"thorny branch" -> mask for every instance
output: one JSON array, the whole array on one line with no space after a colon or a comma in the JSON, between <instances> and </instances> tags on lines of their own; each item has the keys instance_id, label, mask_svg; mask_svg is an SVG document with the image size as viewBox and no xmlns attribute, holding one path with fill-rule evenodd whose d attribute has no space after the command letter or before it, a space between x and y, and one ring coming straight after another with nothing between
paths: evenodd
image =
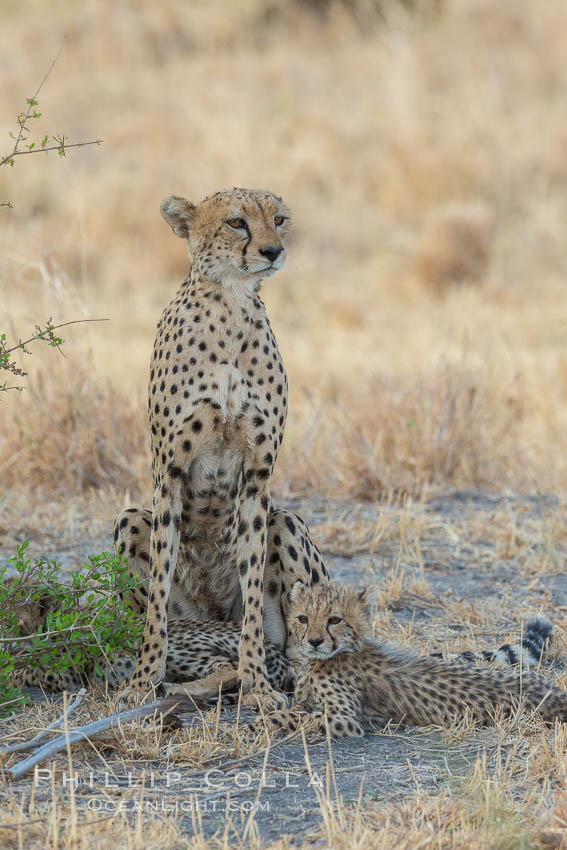
<instances>
[{"instance_id":1,"label":"thorny branch","mask_svg":"<svg viewBox=\"0 0 567 850\"><path fill-rule=\"evenodd\" d=\"M92 141L73 143L66 143L64 135L60 137L52 137L58 144L47 147L34 148L30 150L22 151L16 151L4 157L0 162L0 166L7 164L13 157L18 156L43 152L45 153L54 150L59 151L60 155L64 155L64 151L70 148L77 147L82 147L95 144L99 145L103 143L102 139ZM12 207L11 202L3 202L0 206L5 206Z\"/></svg>"},{"instance_id":2,"label":"thorny branch","mask_svg":"<svg viewBox=\"0 0 567 850\"><path fill-rule=\"evenodd\" d=\"M36 324L36 333L25 341L19 341L16 345L9 347L6 344L6 333L0 333L0 370L7 371L19 377L25 376L27 373L16 365L16 363L9 355L18 350L28 354L31 352L25 347L36 340L42 340L58 350L62 355L61 346L63 342L62 338L55 335L54 331L63 327L79 323L107 321L107 319L90 319L74 320L54 325L49 318L44 329ZM13 389L21 391L23 388L20 386L9 386L5 383L0 385L0 393Z\"/></svg>"},{"instance_id":3,"label":"thorny branch","mask_svg":"<svg viewBox=\"0 0 567 850\"><path fill-rule=\"evenodd\" d=\"M21 113L18 117L18 121L20 128L18 135L15 141L14 150L14 155L16 154L19 144L22 139L23 134L26 128L26 123L29 118L34 102L37 102L37 97L42 88L52 71L60 56L63 49L65 38L58 52L32 98L28 99L28 108L22 121ZM4 164L5 160L1 162Z\"/></svg>"},{"instance_id":4,"label":"thorny branch","mask_svg":"<svg viewBox=\"0 0 567 850\"><path fill-rule=\"evenodd\" d=\"M45 136L36 148L35 142L26 145L27 150L21 150L20 145L28 140L30 129L28 122L32 119L41 117L41 113L34 108L38 105L38 96L59 58L64 46L64 41L57 54L33 96L26 99L28 106L26 112L20 112L16 119L19 127L16 137L10 132L10 136L15 140L12 151L0 158L0 167L9 164L13 167L15 157L24 155L57 150L59 156L65 156L66 149L74 147L81 147L94 144L99 145L103 143L103 139L73 143L65 142L65 135ZM11 202L1 202L0 206L12 207ZM54 141L56 145L48 145L48 141Z\"/></svg>"},{"instance_id":5,"label":"thorny branch","mask_svg":"<svg viewBox=\"0 0 567 850\"><path fill-rule=\"evenodd\" d=\"M8 354L18 349L24 349L24 347L37 339L44 339L46 334L63 327L79 323L95 322L108 321L108 319L88 319L74 320L58 324L59 325L50 325L51 319L49 319L45 329L41 330L40 326L36 326L37 333L23 342L20 340L17 345L13 346L10 348L2 348L1 353L4 354Z\"/></svg>"}]
</instances>

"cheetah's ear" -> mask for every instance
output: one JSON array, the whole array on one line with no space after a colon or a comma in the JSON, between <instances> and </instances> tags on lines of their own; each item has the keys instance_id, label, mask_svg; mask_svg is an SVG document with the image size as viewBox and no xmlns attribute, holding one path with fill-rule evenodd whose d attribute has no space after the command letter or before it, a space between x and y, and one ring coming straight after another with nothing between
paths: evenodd
<instances>
[{"instance_id":1,"label":"cheetah's ear","mask_svg":"<svg viewBox=\"0 0 567 850\"><path fill-rule=\"evenodd\" d=\"M297 580L292 586L289 592L288 597L291 604L297 602L306 589L306 585L300 580Z\"/></svg>"},{"instance_id":2,"label":"cheetah's ear","mask_svg":"<svg viewBox=\"0 0 567 850\"><path fill-rule=\"evenodd\" d=\"M181 238L187 239L190 231L192 222L196 208L196 206L181 196L171 195L162 201L160 208L161 215L170 226L175 234Z\"/></svg>"},{"instance_id":3,"label":"cheetah's ear","mask_svg":"<svg viewBox=\"0 0 567 850\"><path fill-rule=\"evenodd\" d=\"M372 616L374 606L373 602L372 589L370 586L366 586L358 591L358 602L364 612L368 616Z\"/></svg>"}]
</instances>

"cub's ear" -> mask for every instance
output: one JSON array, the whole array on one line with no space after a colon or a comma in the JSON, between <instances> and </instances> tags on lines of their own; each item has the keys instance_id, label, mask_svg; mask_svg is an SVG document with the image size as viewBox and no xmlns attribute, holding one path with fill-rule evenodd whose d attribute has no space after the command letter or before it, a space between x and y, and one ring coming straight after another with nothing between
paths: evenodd
<instances>
[{"instance_id":1,"label":"cub's ear","mask_svg":"<svg viewBox=\"0 0 567 850\"><path fill-rule=\"evenodd\" d=\"M289 592L288 597L290 603L294 603L298 601L306 590L307 588L305 584L301 580L297 580L292 586Z\"/></svg>"},{"instance_id":2,"label":"cub's ear","mask_svg":"<svg viewBox=\"0 0 567 850\"><path fill-rule=\"evenodd\" d=\"M368 616L372 615L374 607L373 600L373 592L371 586L365 586L365 587L357 591L358 598L358 602L362 609Z\"/></svg>"},{"instance_id":3,"label":"cub's ear","mask_svg":"<svg viewBox=\"0 0 567 850\"><path fill-rule=\"evenodd\" d=\"M181 196L171 195L162 201L160 207L161 215L170 226L175 234L181 238L187 239L190 231L196 208L196 206Z\"/></svg>"}]
</instances>

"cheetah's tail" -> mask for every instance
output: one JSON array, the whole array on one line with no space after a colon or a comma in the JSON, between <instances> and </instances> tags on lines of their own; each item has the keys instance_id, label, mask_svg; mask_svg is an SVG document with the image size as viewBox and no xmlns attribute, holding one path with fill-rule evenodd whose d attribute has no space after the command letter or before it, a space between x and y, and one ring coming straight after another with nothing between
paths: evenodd
<instances>
[{"instance_id":1,"label":"cheetah's tail","mask_svg":"<svg viewBox=\"0 0 567 850\"><path fill-rule=\"evenodd\" d=\"M526 624L521 639L515 644L504 644L495 651L483 651L482 656L484 660L491 662L497 661L511 665L520 665L524 668L535 668L543 661L551 643L553 632L553 623L547 616L539 615L529 620Z\"/></svg>"},{"instance_id":2,"label":"cheetah's tail","mask_svg":"<svg viewBox=\"0 0 567 850\"><path fill-rule=\"evenodd\" d=\"M521 639L515 644L505 644L494 650L484 650L479 652L467 651L446 657L441 653L432 653L434 657L444 657L448 660L458 661L466 663L477 663L481 662L498 663L511 666L520 666L525 669L538 667L544 659L551 644L554 630L552 621L546 615L539 615L532 618L526 623Z\"/></svg>"}]
</instances>

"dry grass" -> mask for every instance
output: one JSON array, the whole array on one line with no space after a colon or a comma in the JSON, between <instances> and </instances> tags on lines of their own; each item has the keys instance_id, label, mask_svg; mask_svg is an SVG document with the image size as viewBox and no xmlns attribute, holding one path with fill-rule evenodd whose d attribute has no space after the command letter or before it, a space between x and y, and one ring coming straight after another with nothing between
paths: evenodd
<instances>
[{"instance_id":1,"label":"dry grass","mask_svg":"<svg viewBox=\"0 0 567 850\"><path fill-rule=\"evenodd\" d=\"M414 259L416 271L423 284L439 295L444 293L452 284L479 282L485 274L490 254L490 241L494 224L486 207L477 203L452 203L435 210L425 222L421 236L415 250Z\"/></svg>"},{"instance_id":2,"label":"dry grass","mask_svg":"<svg viewBox=\"0 0 567 850\"><path fill-rule=\"evenodd\" d=\"M42 96L38 130L63 130L77 138L105 137L105 147L72 152L66 161L28 157L0 174L0 194L15 203L14 211L0 211L0 324L17 336L44 318L108 317L109 323L67 329L67 369L55 353L26 358L34 391L4 402L0 460L5 488L72 496L88 487L105 488L115 509L126 495L149 497L145 399L148 363L156 319L186 271L185 251L158 217L159 200L173 190L197 199L222 184L265 185L282 191L295 212L296 236L288 268L265 287L265 295L291 379L290 420L275 483L284 492L318 491L364 498L450 486L556 490L566 488L567 466L562 448L567 406L564 291L566 268L563 227L566 215L564 139L567 135L562 34L567 13L561 0L550 0L542 9L525 0L495 4L474 0L408 14L402 4L359 3L353 20L350 3L328 4L328 14L312 13L310 5L266 2L188 4L174 0L159 5L57 0L44 15L39 0L30 0L4 9L1 38L5 132L67 33L64 52ZM383 10L370 27L368 17L377 6Z\"/></svg>"},{"instance_id":3,"label":"dry grass","mask_svg":"<svg viewBox=\"0 0 567 850\"><path fill-rule=\"evenodd\" d=\"M567 785L567 730L566 726L544 727L536 717L521 714L497 718L493 728L481 729L466 719L440 731L405 729L394 726L375 730L381 745L390 746L382 781L374 775L363 785L359 803L341 801L335 790L332 753L320 801L320 830L303 838L305 849L317 842L334 849L403 847L411 850L430 845L439 849L475 847L501 849L559 847L566 841L565 796ZM314 527L327 553L358 554L357 563L375 571L377 595L376 634L420 651L488 648L518 639L518 623L540 610L551 615L558 630L544 670L560 685L567 688L567 672L553 668L567 657L566 608L541 585L550 574L523 575L521 568L507 598L502 596L501 548L506 545L508 558L536 560L546 552L548 532L563 560L566 542L559 526L563 505L550 503L538 513L527 499L445 513L407 499L403 505L384 505L378 514L372 506L360 505L349 510L336 506ZM245 769L257 775L267 741L262 734L252 741L214 711L175 731L138 722L93 744L73 748L73 767L84 776L93 769L97 778L94 789L79 787L73 809L71 788L61 785L62 771L69 769L65 753L54 760L54 789L43 783L43 793L32 793L30 781L0 786L1 836L8 846L44 847L69 850L86 847L94 833L101 848L215 848L266 847L281 850L290 846L287 838L268 846L259 839L254 820L227 811L228 825L213 839L203 837L195 810L196 838L189 838L187 811L171 814L175 803L203 793L196 787L208 767L221 768L224 777ZM6 725L6 742L27 738L53 721L58 709L36 703ZM469 570L484 575L491 587L476 596L462 570L445 585L442 578L453 571L438 567L443 558L459 558L465 553ZM82 723L116 711L116 702L100 692L91 694L72 723ZM142 814L122 811L119 804L154 802L167 794L168 813L145 808ZM407 739L415 743L417 757L408 763L397 751ZM171 791L163 787L167 771L180 772L182 783ZM123 779L117 791L103 788L103 773ZM129 771L146 786L133 791L122 784ZM268 782L281 770L286 748L268 769ZM332 750L345 769L345 752L339 743ZM147 779L150 770L160 775L154 789ZM430 770L436 778L438 791L431 784ZM24 824L4 831L6 824ZM294 822L282 819L287 830ZM292 770L303 769L294 760Z\"/></svg>"},{"instance_id":4,"label":"dry grass","mask_svg":"<svg viewBox=\"0 0 567 850\"><path fill-rule=\"evenodd\" d=\"M219 724L211 717L203 718L203 725L169 734L144 724L108 736L107 740L73 750L73 756L62 755L49 765L50 777L45 773L34 782L0 789L2 846L78 850L90 847L95 834L98 847L122 850L186 848L190 850L236 850L242 848L285 850L293 845L288 837L268 845L260 837L252 814L239 823L227 806L222 825L212 839L204 837L199 820L196 764L203 767L220 766L227 776L247 763L233 731L219 736ZM490 850L529 850L546 846L562 847L567 837L565 813L567 737L561 724L554 730L544 729L537 720L523 716L499 721L495 730L477 731L472 723L457 724L444 733L443 746L454 769L446 761L447 783L438 795L421 788L418 765L403 766L415 789L402 800L374 802L368 799L362 782L358 800L348 805L338 794L332 752L316 787L321 819L320 829L306 836L300 847L324 846L338 850L385 850L390 847L414 850L428 845L438 850L463 850L472 846ZM477 752L464 775L455 767L467 765L467 744L477 735ZM18 724L27 734L51 720L51 711L27 729L30 713ZM112 708L102 700L88 705L87 718ZM188 812L196 833L189 838L183 818ZM385 729L380 733L385 739L402 737L397 729ZM309 753L306 748L304 773L314 776ZM157 800L167 799L167 814L155 807ZM76 772L80 784L64 780ZM392 764L392 773L398 777L401 765ZM427 751L427 731L419 751ZM241 757L233 759L235 741ZM553 812L548 804L552 794L555 799Z\"/></svg>"},{"instance_id":5,"label":"dry grass","mask_svg":"<svg viewBox=\"0 0 567 850\"><path fill-rule=\"evenodd\" d=\"M16 484L25 481L32 489L43 487L57 498L76 497L91 489L110 491L131 489L143 482L147 489L149 470L146 442L146 420L143 409L135 408L110 385L105 389L96 384L87 370L66 358L57 367L58 374L55 382L44 367L28 385L26 404L23 410L16 405L10 428L4 437L5 461L2 470L3 478ZM30 407L41 412L41 416L26 415Z\"/></svg>"},{"instance_id":6,"label":"dry grass","mask_svg":"<svg viewBox=\"0 0 567 850\"><path fill-rule=\"evenodd\" d=\"M287 268L265 286L265 298L291 379L290 417L275 480L279 493L380 501L380 513L347 507L320 524L315 533L329 552L364 553L371 576L375 561L389 564L378 585L377 631L409 645L459 648L514 636L513 623L550 603L538 586L542 573L563 571L566 539L563 505L541 519L512 508L435 522L418 499L449 487L566 492L567 369L565 304L567 192L564 36L567 8L562 0L536 4L523 0L418 3L417 14L400 4L345 0L313 14L316 4L259 0L224 2L67 0L4 3L0 33L3 91L0 135L13 129L15 117L67 35L64 52L41 97L38 132L68 132L75 139L105 138L104 147L71 152L67 159L28 157L0 173L0 200L11 199L15 210L0 209L0 327L15 339L46 318L106 317L107 323L68 328L63 358L44 349L23 360L30 375L25 395L5 398L0 409L1 538L7 548L30 536L42 552L106 534L113 514L125 504L150 501L149 451L145 418L147 373L156 320L187 270L185 251L159 218L159 201L171 191L197 199L224 185L266 186L282 193L294 211L295 235ZM420 790L399 805L346 807L321 799L323 832L308 839L337 848L498 847L566 846L565 736L532 729L503 731L515 754L509 764L476 767L466 788L436 796ZM174 818L114 816L87 827L66 796L34 801L18 792L3 806L1 826L26 820L26 828L0 829L1 846L65 848L116 848L217 846L201 837L189 840ZM141 727L92 758L148 761L166 748L188 771L239 748L233 735L184 729L166 742ZM477 600L435 590L434 578L456 557L487 571L501 559L512 560L527 588L521 600ZM235 824L217 841L218 847L260 846L254 828ZM428 614L424 622L400 621L395 612L405 605L417 605ZM21 718L22 730L48 720L28 712ZM564 656L567 646L560 631L555 654ZM558 627L565 623L565 609L554 607ZM546 809L552 791L558 796L553 814ZM469 731L454 729L452 741L462 740Z\"/></svg>"},{"instance_id":7,"label":"dry grass","mask_svg":"<svg viewBox=\"0 0 567 850\"><path fill-rule=\"evenodd\" d=\"M482 850L534 850L539 846L532 831L492 784L487 782L485 787L478 788L478 797L472 804L466 800L456 799L447 793L434 797L420 793L410 802L398 805L371 806L358 813L329 819L328 846L336 850L387 850L392 847L408 850L427 846L433 850L467 850L472 847Z\"/></svg>"},{"instance_id":8,"label":"dry grass","mask_svg":"<svg viewBox=\"0 0 567 850\"><path fill-rule=\"evenodd\" d=\"M199 808L195 805L204 770L223 768L223 776L238 767L266 741L241 735L239 723L229 726L220 720L220 711L214 710L200 716L195 723L173 731L165 725L137 721L61 755L42 766L39 774L12 784L0 775L0 846L8 847L48 848L52 850L81 850L92 846L93 828L96 828L97 847L125 850L150 847L162 850L181 847L190 849L225 847L260 846L254 828L246 833L254 844L241 844L242 833L232 821L228 807L226 829L216 840L206 841L199 826ZM40 703L31 706L18 716L5 722L3 743L10 743L45 728L61 713L61 708ZM116 702L100 691L91 693L72 722L80 725L117 712ZM189 817L195 827L195 838L189 839L181 823L182 817ZM2 768L10 767L26 757L21 754L13 754L3 758Z\"/></svg>"}]
</instances>

